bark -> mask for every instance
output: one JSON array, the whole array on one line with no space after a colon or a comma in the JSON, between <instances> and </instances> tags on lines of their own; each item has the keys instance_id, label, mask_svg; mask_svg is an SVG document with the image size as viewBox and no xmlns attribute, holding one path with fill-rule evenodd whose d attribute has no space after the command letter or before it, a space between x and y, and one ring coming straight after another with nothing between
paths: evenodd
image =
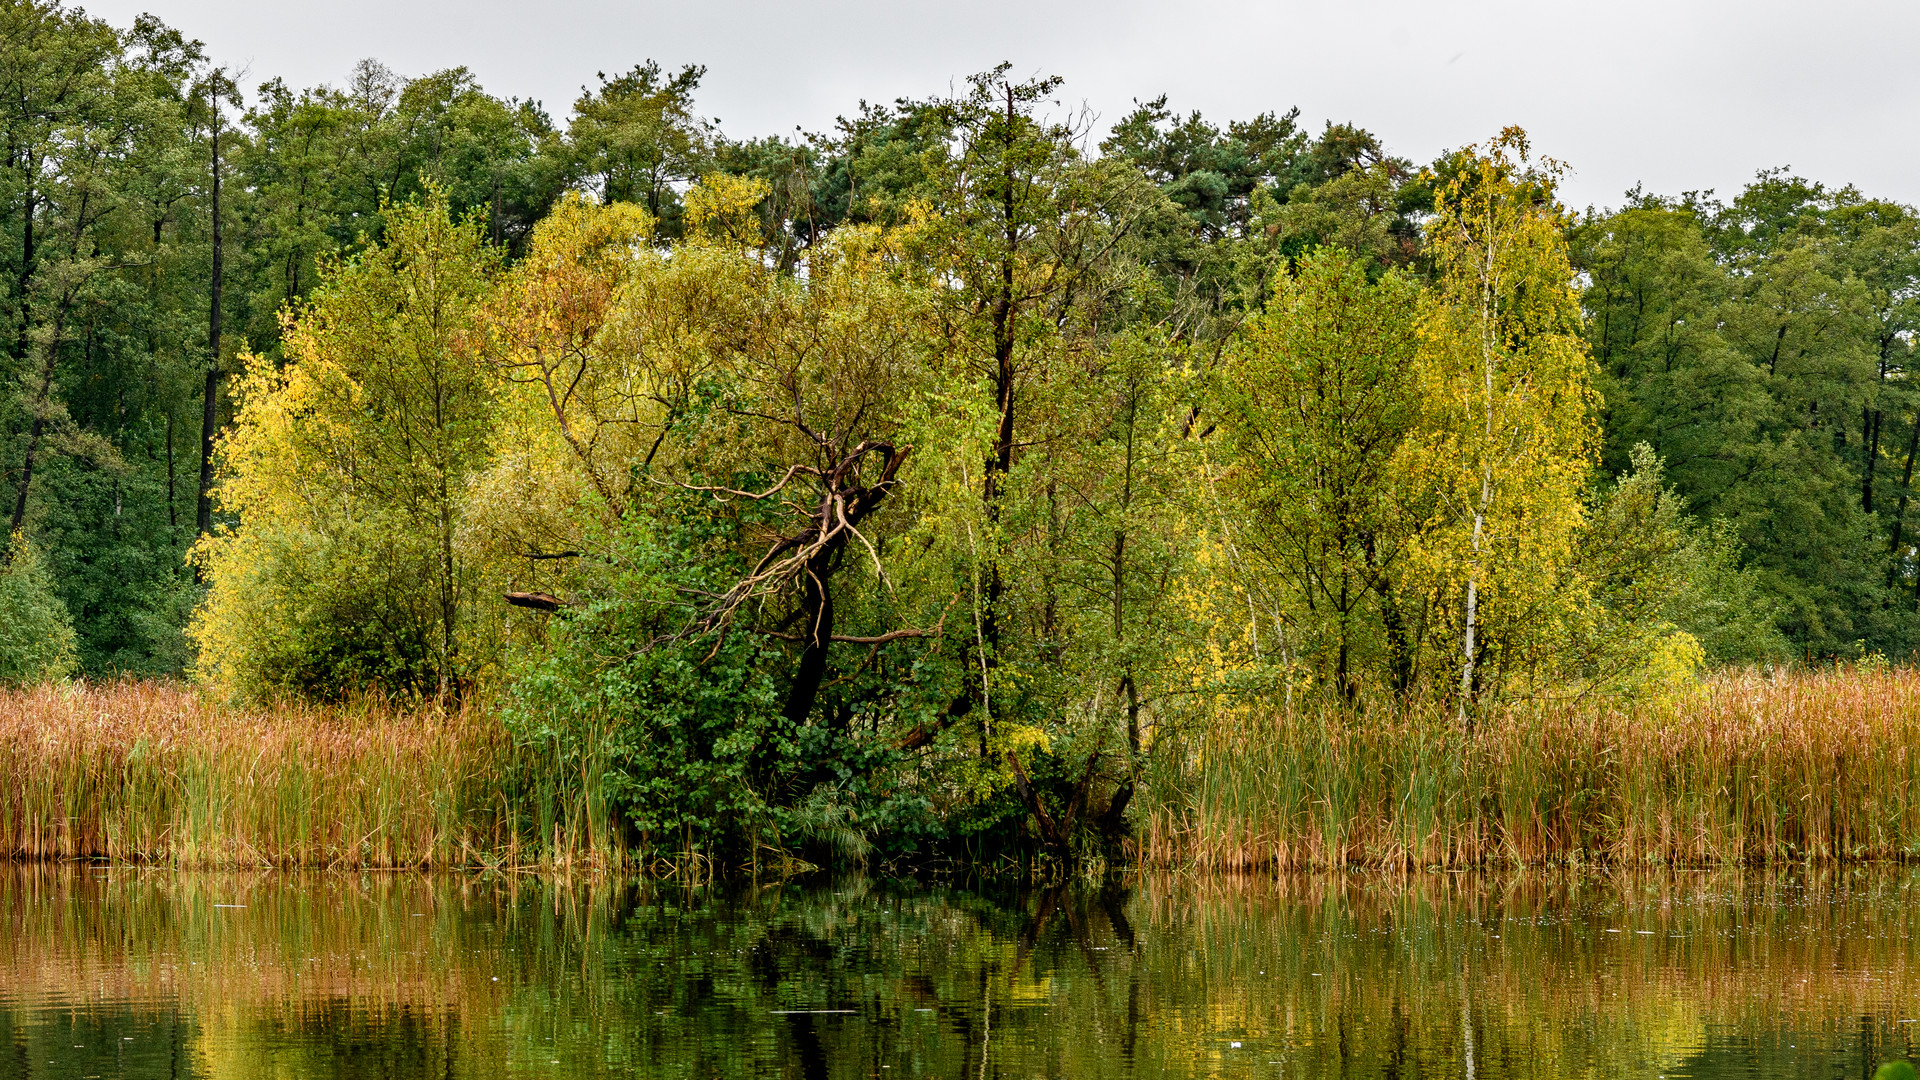
<instances>
[{"instance_id":1,"label":"bark","mask_svg":"<svg viewBox=\"0 0 1920 1080\"><path fill-rule=\"evenodd\" d=\"M895 477L910 448L863 442L822 478L824 490L808 526L795 536L780 539L761 562L764 567L785 551L812 549L799 569L802 652L782 715L796 726L804 723L813 710L828 666L829 653L833 642L834 606L831 588L833 576L854 530L881 505L896 483ZM857 483L857 470L864 455L877 450L886 456L878 481L864 487Z\"/></svg>"},{"instance_id":2,"label":"bark","mask_svg":"<svg viewBox=\"0 0 1920 1080\"><path fill-rule=\"evenodd\" d=\"M30 425L28 444L25 451L20 480L16 489L16 497L8 533L8 540L23 527L33 475L46 430L46 413L49 405L57 350L56 343L50 343L42 363L37 384L37 392L33 401L33 418Z\"/></svg>"},{"instance_id":3,"label":"bark","mask_svg":"<svg viewBox=\"0 0 1920 1080\"><path fill-rule=\"evenodd\" d=\"M1414 679L1414 661L1412 647L1397 598L1384 583L1380 591L1383 628L1387 647L1387 663L1391 685L1396 694L1405 695L1411 690Z\"/></svg>"},{"instance_id":4,"label":"bark","mask_svg":"<svg viewBox=\"0 0 1920 1080\"><path fill-rule=\"evenodd\" d=\"M503 595L507 602L511 605L549 613L556 612L564 605L560 599L549 594L538 592L508 592Z\"/></svg>"},{"instance_id":5,"label":"bark","mask_svg":"<svg viewBox=\"0 0 1920 1080\"><path fill-rule=\"evenodd\" d=\"M922 722L894 743L895 748L904 753L912 752L930 745L946 730L971 713L974 706L974 696L970 693L962 693L956 697L938 720L932 723Z\"/></svg>"},{"instance_id":6,"label":"bark","mask_svg":"<svg viewBox=\"0 0 1920 1080\"><path fill-rule=\"evenodd\" d=\"M1478 575L1484 528L1484 510L1476 509L1473 520L1472 544L1475 557L1469 569L1465 602L1465 618L1459 715L1463 728L1471 734L1473 724L1471 708L1476 672L1476 639L1478 628ZM1483 475L1482 507L1489 500L1487 477Z\"/></svg>"},{"instance_id":7,"label":"bark","mask_svg":"<svg viewBox=\"0 0 1920 1080\"><path fill-rule=\"evenodd\" d=\"M1121 784L1112 797L1106 811L1102 813L1098 823L1101 834L1110 841L1124 835L1126 828L1124 815L1135 790L1134 782L1130 780Z\"/></svg>"},{"instance_id":8,"label":"bark","mask_svg":"<svg viewBox=\"0 0 1920 1080\"><path fill-rule=\"evenodd\" d=\"M1879 443L1883 413L1877 410L1863 410L1863 448L1865 456L1861 495L1863 510L1866 514L1874 513L1874 477L1879 448Z\"/></svg>"},{"instance_id":9,"label":"bark","mask_svg":"<svg viewBox=\"0 0 1920 1080\"><path fill-rule=\"evenodd\" d=\"M1896 507L1890 541L1890 560L1887 582L1890 587L1897 578L1901 563L1901 544L1903 537L1904 516L1909 502L1916 451L1920 451L1920 411L1916 411L1906 453L1901 485L1901 491Z\"/></svg>"},{"instance_id":10,"label":"bark","mask_svg":"<svg viewBox=\"0 0 1920 1080\"><path fill-rule=\"evenodd\" d=\"M213 476L213 454L218 421L217 404L221 370L222 297L223 287L223 235L221 205L220 121L217 96L215 96L211 140L211 274L209 304L209 362L204 381L196 527L199 535L210 534L212 523L211 491Z\"/></svg>"},{"instance_id":11,"label":"bark","mask_svg":"<svg viewBox=\"0 0 1920 1080\"><path fill-rule=\"evenodd\" d=\"M994 356L994 385L998 418L994 450L986 464L983 486L985 516L989 529L989 563L980 630L984 654L982 660L989 682L998 664L1001 636L1001 611L1005 585L998 554L991 549L1001 513L1002 484L1011 467L1015 429L1015 264L1020 242L1015 216L1015 195L1009 165L1004 166L1010 173L1002 178L1003 247L998 270L998 293L992 304ZM1014 122L1017 114L1012 86L1007 87L1005 112L1007 151L1010 155L1017 136ZM992 720L989 709L982 709L983 755L986 751L985 738Z\"/></svg>"},{"instance_id":12,"label":"bark","mask_svg":"<svg viewBox=\"0 0 1920 1080\"><path fill-rule=\"evenodd\" d=\"M805 624L803 649L784 712L787 722L796 727L804 723L812 711L825 674L833 634L835 614L832 594L827 584L831 577L833 557L843 546L835 544L808 561L801 583L801 608Z\"/></svg>"},{"instance_id":13,"label":"bark","mask_svg":"<svg viewBox=\"0 0 1920 1080\"><path fill-rule=\"evenodd\" d=\"M167 414L166 455L167 479L167 502L170 530L179 527L175 494L176 488L176 476L174 434L174 414L170 407Z\"/></svg>"},{"instance_id":14,"label":"bark","mask_svg":"<svg viewBox=\"0 0 1920 1080\"><path fill-rule=\"evenodd\" d=\"M1350 676L1351 631L1350 586L1343 578L1338 600L1339 634L1336 681L1344 700L1351 706L1357 699L1357 684Z\"/></svg>"},{"instance_id":15,"label":"bark","mask_svg":"<svg viewBox=\"0 0 1920 1080\"><path fill-rule=\"evenodd\" d=\"M25 167L23 175L27 177L23 198L23 211L22 258L18 281L19 322L15 352L17 358L25 360L29 354L30 302L32 279L36 266L35 212L38 206L32 180L36 173L36 163L32 151L25 154Z\"/></svg>"}]
</instances>

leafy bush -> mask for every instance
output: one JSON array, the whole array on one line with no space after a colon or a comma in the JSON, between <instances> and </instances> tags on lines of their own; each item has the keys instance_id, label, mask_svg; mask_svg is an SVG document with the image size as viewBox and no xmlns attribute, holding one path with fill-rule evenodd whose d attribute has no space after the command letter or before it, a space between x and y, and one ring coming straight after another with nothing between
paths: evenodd
<instances>
[{"instance_id":1,"label":"leafy bush","mask_svg":"<svg viewBox=\"0 0 1920 1080\"><path fill-rule=\"evenodd\" d=\"M12 538L6 564L0 571L0 685L19 686L65 678L74 671L77 661L76 636L66 607L56 594L55 585L40 556L24 534L16 533Z\"/></svg>"},{"instance_id":2,"label":"leafy bush","mask_svg":"<svg viewBox=\"0 0 1920 1080\"><path fill-rule=\"evenodd\" d=\"M724 587L729 565L713 548L728 524L689 515L683 524L662 537L650 521L618 525L606 563L585 567L574 578L585 595L555 616L545 643L513 682L504 720L523 747L542 751L543 766L566 789L547 796L598 804L619 817L646 849L680 852L776 839L764 794L793 764L798 748L781 715L780 663L765 640L736 629L714 636L691 633L685 593Z\"/></svg>"},{"instance_id":3,"label":"leafy bush","mask_svg":"<svg viewBox=\"0 0 1920 1080\"><path fill-rule=\"evenodd\" d=\"M543 641L530 644L516 668L503 714L508 730L538 770L527 778L542 830L578 814L617 818L639 847L650 853L745 859L762 849L794 852L822 862L861 861L871 853L912 850L943 837L928 798L898 770L902 756L888 737L870 737L826 718L850 714L880 685L896 691L883 705L899 715L918 717L921 710L897 693L896 674L881 655L825 694L820 713L798 724L784 714L794 663L777 638L739 628L701 630L694 599L724 590L741 576L738 539L746 524L706 499L669 497L671 507L612 526L613 537L582 546L603 554L571 576L579 595L554 616ZM950 701L952 688L928 674L929 697Z\"/></svg>"}]
</instances>

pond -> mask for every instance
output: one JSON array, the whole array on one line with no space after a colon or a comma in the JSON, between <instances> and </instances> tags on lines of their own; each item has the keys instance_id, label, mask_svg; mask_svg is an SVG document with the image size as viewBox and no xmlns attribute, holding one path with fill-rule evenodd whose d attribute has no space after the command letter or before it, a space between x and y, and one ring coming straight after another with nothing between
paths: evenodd
<instances>
[{"instance_id":1,"label":"pond","mask_svg":"<svg viewBox=\"0 0 1920 1080\"><path fill-rule=\"evenodd\" d=\"M1572 876L1559 874L1299 877L1229 880L1150 876L1047 890L898 884L865 879L706 888L536 878L336 874L204 874L82 865L0 867L0 1076L11 1077L1279 1077L1869 1077L1876 1062L1920 1050L1920 875L1909 870Z\"/></svg>"}]
</instances>

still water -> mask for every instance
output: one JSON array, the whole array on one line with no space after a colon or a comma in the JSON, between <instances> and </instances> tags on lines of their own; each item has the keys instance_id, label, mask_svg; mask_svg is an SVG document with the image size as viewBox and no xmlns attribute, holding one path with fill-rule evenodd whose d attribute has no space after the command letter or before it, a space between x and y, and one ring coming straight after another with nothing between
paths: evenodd
<instances>
[{"instance_id":1,"label":"still water","mask_svg":"<svg viewBox=\"0 0 1920 1080\"><path fill-rule=\"evenodd\" d=\"M0 867L0 1077L802 1077L1869 1077L1875 1062L1920 1050L1920 875L1908 870L1758 875L1322 877L1246 880L1152 877L1045 891L896 885L864 880L696 890L531 878L174 873L122 867Z\"/></svg>"}]
</instances>

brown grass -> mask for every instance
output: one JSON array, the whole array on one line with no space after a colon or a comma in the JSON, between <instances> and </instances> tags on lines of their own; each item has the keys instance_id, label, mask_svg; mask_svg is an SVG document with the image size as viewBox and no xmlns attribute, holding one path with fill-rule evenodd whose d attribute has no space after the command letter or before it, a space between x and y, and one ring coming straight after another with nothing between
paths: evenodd
<instances>
[{"instance_id":1,"label":"brown grass","mask_svg":"<svg viewBox=\"0 0 1920 1080\"><path fill-rule=\"evenodd\" d=\"M1595 703L1521 704L1493 710L1469 736L1445 710L1419 709L1357 717L1328 707L1219 719L1162 780L1141 832L1140 855L1147 864L1217 870L1359 866L1419 868L1507 864L1655 864L1693 866L1798 861L1908 860L1920 855L1920 671L1865 668L1815 672L1719 673L1682 699L1654 704Z\"/></svg>"},{"instance_id":2,"label":"brown grass","mask_svg":"<svg viewBox=\"0 0 1920 1080\"><path fill-rule=\"evenodd\" d=\"M1145 865L1223 871L1342 867L1447 868L1487 865L1715 865L1920 859L1920 671L1862 668L1817 672L1716 674L1684 698L1655 704L1579 703L1516 705L1492 711L1469 737L1442 709L1379 711L1362 716L1331 708L1222 713L1177 756L1167 755L1140 803L1138 858ZM186 866L379 867L615 867L629 860L602 800L581 777L566 783L512 743L484 710L401 709L375 700L338 708L293 704L254 708L221 704L185 687L133 681L0 692L0 859L102 858Z\"/></svg>"},{"instance_id":3,"label":"brown grass","mask_svg":"<svg viewBox=\"0 0 1920 1080\"><path fill-rule=\"evenodd\" d=\"M590 856L566 829L530 825L511 792L512 748L498 724L477 710L400 709L375 700L341 708L290 704L250 709L220 704L187 687L127 681L99 685L49 686L0 694L0 859L104 858L190 866L435 867L549 864Z\"/></svg>"}]
</instances>

